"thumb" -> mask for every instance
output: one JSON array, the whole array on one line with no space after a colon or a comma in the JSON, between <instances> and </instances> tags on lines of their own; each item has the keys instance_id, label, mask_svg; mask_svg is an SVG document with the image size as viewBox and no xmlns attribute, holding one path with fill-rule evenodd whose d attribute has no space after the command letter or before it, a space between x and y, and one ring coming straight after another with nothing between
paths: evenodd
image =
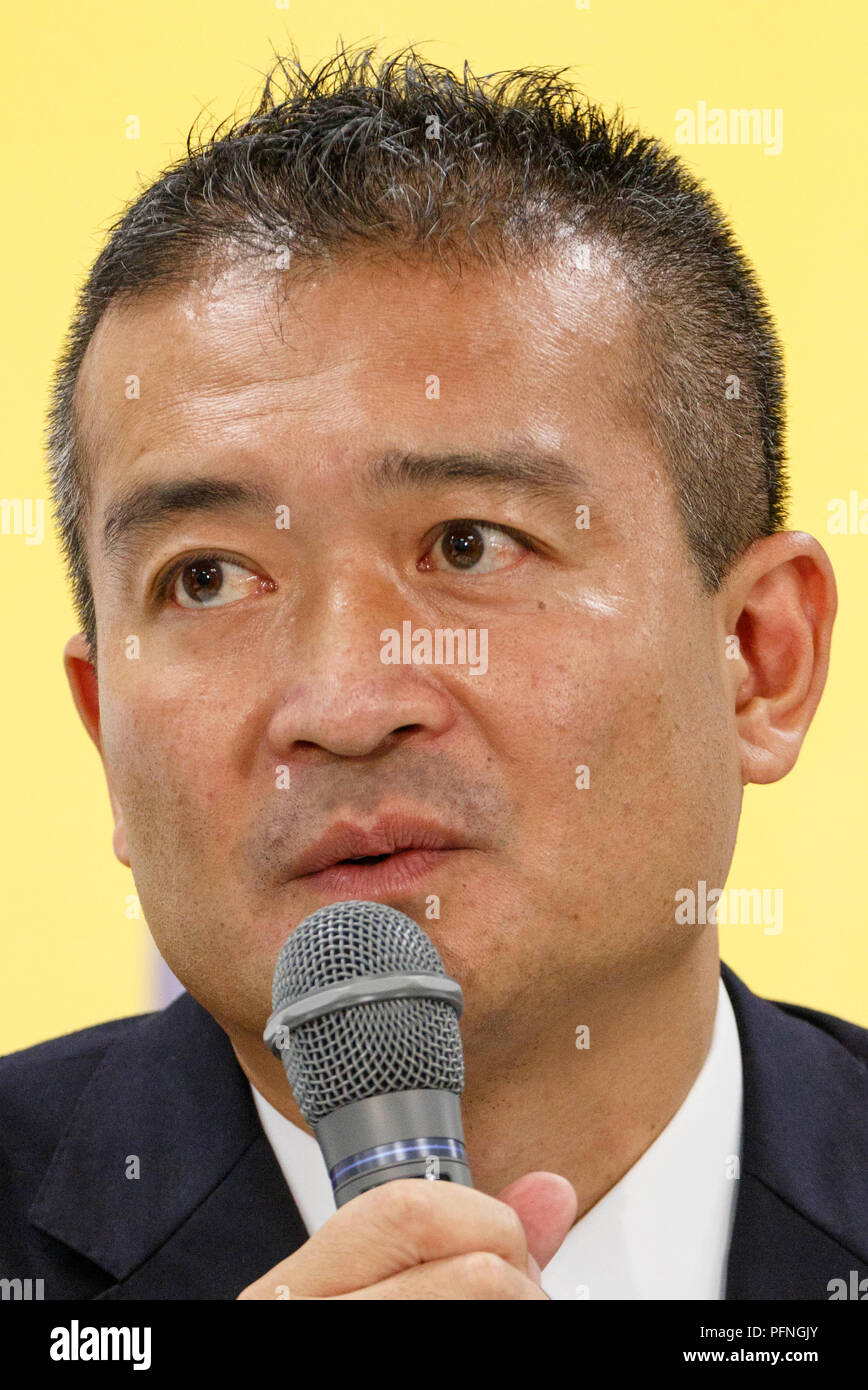
<instances>
[{"instance_id":1,"label":"thumb","mask_svg":"<svg viewBox=\"0 0 868 1390\"><path fill-rule=\"evenodd\" d=\"M578 1204L574 1188L566 1178L549 1171L528 1173L510 1184L497 1195L499 1200L510 1206L517 1212L525 1229L530 1255L539 1268L543 1268L556 1253L576 1219Z\"/></svg>"}]
</instances>

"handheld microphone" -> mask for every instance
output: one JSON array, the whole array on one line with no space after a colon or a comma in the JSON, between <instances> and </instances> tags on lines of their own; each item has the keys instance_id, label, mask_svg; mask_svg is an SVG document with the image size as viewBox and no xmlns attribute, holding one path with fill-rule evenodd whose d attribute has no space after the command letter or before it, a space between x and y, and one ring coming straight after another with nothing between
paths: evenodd
<instances>
[{"instance_id":1,"label":"handheld microphone","mask_svg":"<svg viewBox=\"0 0 868 1390\"><path fill-rule=\"evenodd\" d=\"M262 1038L282 1061L297 1105L321 1146L338 1207L370 1188L398 1178L418 1177L472 1184L465 1151L459 1101L464 1087L463 1054L458 1022L464 1004L460 985L448 976L434 944L414 920L394 908L377 902L351 901L326 905L302 920L282 946L274 973L271 1015Z\"/></svg>"}]
</instances>

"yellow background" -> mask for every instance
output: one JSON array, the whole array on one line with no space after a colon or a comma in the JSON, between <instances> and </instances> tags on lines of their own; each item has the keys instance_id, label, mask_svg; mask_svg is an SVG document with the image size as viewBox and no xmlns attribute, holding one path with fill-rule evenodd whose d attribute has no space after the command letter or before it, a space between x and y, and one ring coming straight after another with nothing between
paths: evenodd
<instances>
[{"instance_id":1,"label":"yellow background","mask_svg":"<svg viewBox=\"0 0 868 1390\"><path fill-rule=\"evenodd\" d=\"M619 102L644 129L673 144L677 109L697 106L783 108L784 152L766 157L761 146L678 146L679 151L711 184L765 287L786 345L789 388L789 450L793 471L792 527L812 531L827 546L838 577L840 600L829 684L796 770L779 785L748 788L730 886L784 888L784 931L767 936L758 925L723 929L722 956L760 993L835 1012L868 1026L868 939L865 902L868 747L866 680L868 536L827 534L827 501L868 487L863 421L865 406L865 24L863 4L809 0L592 0L585 11L572 0L538 0L532 4L405 0L327 4L319 0L143 0L44 0L8 11L2 61L4 231L3 496L45 497L42 432L49 376L71 311L73 292L100 247L102 233L138 187L181 153L188 128L204 107L218 118L246 106L276 51L292 36L308 65L334 52L335 41L381 40L388 50L412 40L432 59L459 69L466 56L477 73L532 64L568 65L591 97L609 107ZM133 878L112 856L109 806L100 764L72 706L61 664L62 645L75 626L52 531L41 546L25 546L23 536L0 535L5 675L0 695L6 780L0 832L4 925L0 990L0 1053L154 1005L154 955L144 922L126 917ZM140 117L140 139L125 138L129 115Z\"/></svg>"}]
</instances>

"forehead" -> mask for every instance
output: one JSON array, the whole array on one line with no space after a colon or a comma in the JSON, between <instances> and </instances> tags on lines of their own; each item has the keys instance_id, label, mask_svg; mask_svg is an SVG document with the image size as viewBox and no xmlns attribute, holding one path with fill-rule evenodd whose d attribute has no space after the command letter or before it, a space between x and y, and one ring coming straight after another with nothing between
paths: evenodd
<instances>
[{"instance_id":1,"label":"forehead","mask_svg":"<svg viewBox=\"0 0 868 1390\"><path fill-rule=\"evenodd\" d=\"M626 291L612 264L591 253L589 266L581 256L564 257L556 264L515 269L465 268L458 279L431 265L357 259L345 265L280 273L243 260L170 289L115 303L102 318L85 356L78 384L77 411L97 500L129 480L143 454L159 460L164 473L218 448L282 460L351 467L353 458L380 446L475 447L526 445L573 455L577 448L611 447L612 435L637 428L632 405L635 315Z\"/></svg>"}]
</instances>

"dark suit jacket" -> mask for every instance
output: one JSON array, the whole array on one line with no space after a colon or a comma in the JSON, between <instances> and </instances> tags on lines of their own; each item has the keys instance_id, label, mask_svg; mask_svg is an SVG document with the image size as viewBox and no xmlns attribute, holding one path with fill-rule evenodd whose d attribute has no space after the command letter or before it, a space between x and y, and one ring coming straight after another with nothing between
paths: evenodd
<instances>
[{"instance_id":1,"label":"dark suit jacket","mask_svg":"<svg viewBox=\"0 0 868 1390\"><path fill-rule=\"evenodd\" d=\"M222 1028L186 993L163 1011L103 1024L0 1059L0 1278L43 1278L45 1299L229 1299L304 1243L307 1233L258 1120L249 1087ZM737 1018L744 1068L743 1158L728 1270L727 1299L827 1299L830 1279L868 1278L868 1031L826 1014L758 998L723 964L722 972Z\"/></svg>"}]
</instances>

